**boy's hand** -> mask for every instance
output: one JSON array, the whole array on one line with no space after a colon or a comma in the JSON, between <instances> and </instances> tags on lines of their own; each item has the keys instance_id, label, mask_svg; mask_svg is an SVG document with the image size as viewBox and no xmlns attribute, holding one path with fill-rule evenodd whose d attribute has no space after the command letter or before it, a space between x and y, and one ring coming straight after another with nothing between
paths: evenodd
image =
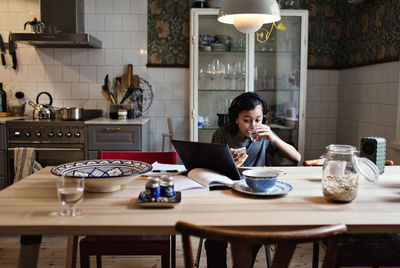
<instances>
[{"instance_id":1,"label":"boy's hand","mask_svg":"<svg viewBox=\"0 0 400 268\"><path fill-rule=\"evenodd\" d=\"M238 150L236 149L230 148L230 151L234 160L236 166L239 167L244 163L248 156L245 151L241 153L242 152L236 153L234 152Z\"/></svg>"}]
</instances>

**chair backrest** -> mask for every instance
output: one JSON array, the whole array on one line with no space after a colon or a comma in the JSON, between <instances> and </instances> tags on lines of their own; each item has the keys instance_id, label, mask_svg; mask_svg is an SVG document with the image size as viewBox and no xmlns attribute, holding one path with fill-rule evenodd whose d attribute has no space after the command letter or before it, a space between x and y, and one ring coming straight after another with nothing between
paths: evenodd
<instances>
[{"instance_id":1,"label":"chair backrest","mask_svg":"<svg viewBox=\"0 0 400 268\"><path fill-rule=\"evenodd\" d=\"M272 264L271 268L282 268L288 266L297 244L327 239L327 245L326 252L323 264L323 268L334 267L338 242L338 235L347 231L347 227L342 224L321 227L295 231L282 231L260 232L243 231L220 229L199 226L183 222L177 222L175 226L177 232L181 233L183 245L185 266L187 268L194 268L190 236L192 236L230 243L231 247L233 263L233 267L238 268L250 268L252 263L252 254L251 245L261 245L266 243L277 244L277 249Z\"/></svg>"},{"instance_id":2,"label":"chair backrest","mask_svg":"<svg viewBox=\"0 0 400 268\"><path fill-rule=\"evenodd\" d=\"M177 153L175 152L125 152L103 151L98 151L98 159L116 159L135 160L145 162L151 164L152 164L157 161L157 162L165 164L176 164L177 162Z\"/></svg>"},{"instance_id":3,"label":"chair backrest","mask_svg":"<svg viewBox=\"0 0 400 268\"><path fill-rule=\"evenodd\" d=\"M173 130L172 121L170 117L168 117L167 120L168 124L169 134L173 135Z\"/></svg>"}]
</instances>

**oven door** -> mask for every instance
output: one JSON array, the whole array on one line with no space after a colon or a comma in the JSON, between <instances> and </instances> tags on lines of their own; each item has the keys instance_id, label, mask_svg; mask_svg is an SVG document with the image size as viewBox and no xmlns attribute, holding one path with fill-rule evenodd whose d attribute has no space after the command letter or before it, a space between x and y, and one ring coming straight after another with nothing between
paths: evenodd
<instances>
[{"instance_id":1,"label":"oven door","mask_svg":"<svg viewBox=\"0 0 400 268\"><path fill-rule=\"evenodd\" d=\"M77 161L84 160L84 144L9 144L8 149L8 161L9 175L7 181L7 185L11 185L13 182L15 174L14 169L14 147L30 147L35 148L36 156L36 161L44 167L49 166L55 166L66 163L71 162Z\"/></svg>"}]
</instances>

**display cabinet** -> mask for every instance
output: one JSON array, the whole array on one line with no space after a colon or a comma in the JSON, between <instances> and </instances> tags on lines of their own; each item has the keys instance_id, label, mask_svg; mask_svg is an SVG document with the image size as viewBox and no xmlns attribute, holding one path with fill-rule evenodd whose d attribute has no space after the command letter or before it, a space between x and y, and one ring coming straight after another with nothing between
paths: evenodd
<instances>
[{"instance_id":1,"label":"display cabinet","mask_svg":"<svg viewBox=\"0 0 400 268\"><path fill-rule=\"evenodd\" d=\"M236 30L233 25L223 24L217 21L218 9L204 8L193 8L191 14L190 85L190 139L194 141L210 142L213 132L227 121L227 114L230 103L238 95L244 92L253 91L264 97L268 106L268 124L282 139L295 146L303 156L304 149L305 111L307 64L307 48L308 10L281 10L281 22L283 27L276 28L269 24L263 25L259 31L253 34L244 34ZM275 164L291 164L280 158L271 161Z\"/></svg>"}]
</instances>

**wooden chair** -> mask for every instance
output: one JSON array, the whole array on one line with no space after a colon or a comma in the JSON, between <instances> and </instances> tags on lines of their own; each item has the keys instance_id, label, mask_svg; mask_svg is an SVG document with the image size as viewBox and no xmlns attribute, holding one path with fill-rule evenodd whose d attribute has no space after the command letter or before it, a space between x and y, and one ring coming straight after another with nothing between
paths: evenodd
<instances>
[{"instance_id":1,"label":"wooden chair","mask_svg":"<svg viewBox=\"0 0 400 268\"><path fill-rule=\"evenodd\" d=\"M341 224L296 231L282 231L260 232L242 231L221 229L199 226L183 222L178 222L175 226L177 232L181 233L183 245L185 268L194 268L190 236L194 236L204 238L208 238L219 241L230 243L234 268L250 268L252 263L252 253L251 246L263 244L267 242L276 244L277 248L272 263L272 268L278 268L288 267L297 244L311 242L326 239L327 243L327 248L323 264L323 268L334 267L334 262L336 255L336 250L338 242L338 235L346 232L347 228L345 225Z\"/></svg>"},{"instance_id":2,"label":"wooden chair","mask_svg":"<svg viewBox=\"0 0 400 268\"><path fill-rule=\"evenodd\" d=\"M348 266L370 266L377 268L380 266L400 266L400 235L396 234L387 233L385 234L348 234L342 235L338 247L335 267ZM319 244L325 247L325 243L313 243L313 268L318 268L319 250ZM305 160L303 164L305 166L320 166L324 164L324 159ZM393 160L385 160L385 165L389 166L394 165Z\"/></svg>"},{"instance_id":3,"label":"wooden chair","mask_svg":"<svg viewBox=\"0 0 400 268\"><path fill-rule=\"evenodd\" d=\"M174 268L176 259L175 256L176 241L175 235L171 236L149 235L151 236L97 236L89 235L82 239L79 244L80 248L80 256L81 268L85 268L89 267L89 255L96 255L97 267L101 267L101 255L161 255L163 268L170 268L170 259L172 268ZM176 164L177 160L177 152L120 152L98 151L98 159L117 159L136 160L145 162L151 164L157 161L161 163L170 164Z\"/></svg>"},{"instance_id":4,"label":"wooden chair","mask_svg":"<svg viewBox=\"0 0 400 268\"><path fill-rule=\"evenodd\" d=\"M162 144L162 152L164 152L165 139L168 138L169 138L169 151L172 151L172 145L173 133L173 129L172 122L170 117L167 118L169 133L162 133L162 139L163 137Z\"/></svg>"}]
</instances>

